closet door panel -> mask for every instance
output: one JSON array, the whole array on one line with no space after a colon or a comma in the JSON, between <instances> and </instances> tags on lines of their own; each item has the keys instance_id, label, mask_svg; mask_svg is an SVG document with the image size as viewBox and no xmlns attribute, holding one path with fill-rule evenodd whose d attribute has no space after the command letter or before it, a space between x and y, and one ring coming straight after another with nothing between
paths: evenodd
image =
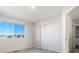
<instances>
[{"instance_id":1,"label":"closet door panel","mask_svg":"<svg viewBox=\"0 0 79 59\"><path fill-rule=\"evenodd\" d=\"M48 49L47 44L47 26L43 25L45 26L41 26L41 40L40 45L41 43L41 48L46 49Z\"/></svg>"},{"instance_id":2,"label":"closet door panel","mask_svg":"<svg viewBox=\"0 0 79 59\"><path fill-rule=\"evenodd\" d=\"M51 24L46 27L48 27L47 30L47 44L48 50L55 51L55 52L59 52L61 47L61 42L62 44L61 40L60 33L59 35L60 31L58 25L54 24Z\"/></svg>"}]
</instances>

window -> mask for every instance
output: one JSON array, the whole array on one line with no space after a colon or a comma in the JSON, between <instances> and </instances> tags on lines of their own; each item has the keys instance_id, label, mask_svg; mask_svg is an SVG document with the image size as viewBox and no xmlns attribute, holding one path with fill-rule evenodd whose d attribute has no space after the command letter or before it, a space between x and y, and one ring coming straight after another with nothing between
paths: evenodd
<instances>
[{"instance_id":1,"label":"window","mask_svg":"<svg viewBox=\"0 0 79 59\"><path fill-rule=\"evenodd\" d=\"M4 21L0 21L0 39L3 38L11 39L12 38L19 38L23 39L24 37L24 24L20 24L12 23Z\"/></svg>"},{"instance_id":2,"label":"window","mask_svg":"<svg viewBox=\"0 0 79 59\"><path fill-rule=\"evenodd\" d=\"M15 30L14 34L15 32L15 37L18 38L23 38L24 36L24 25L20 24L15 24L14 32Z\"/></svg>"}]
</instances>

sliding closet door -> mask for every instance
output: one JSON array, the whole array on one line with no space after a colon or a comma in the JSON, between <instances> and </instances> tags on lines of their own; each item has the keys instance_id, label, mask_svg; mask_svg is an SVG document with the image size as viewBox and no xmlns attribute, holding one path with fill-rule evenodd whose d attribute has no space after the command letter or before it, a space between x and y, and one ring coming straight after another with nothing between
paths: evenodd
<instances>
[{"instance_id":1,"label":"sliding closet door","mask_svg":"<svg viewBox=\"0 0 79 59\"><path fill-rule=\"evenodd\" d=\"M46 49L48 49L47 44L47 27L48 26L45 25L41 26L41 41L40 42L41 48Z\"/></svg>"},{"instance_id":2,"label":"sliding closet door","mask_svg":"<svg viewBox=\"0 0 79 59\"><path fill-rule=\"evenodd\" d=\"M60 52L60 51L62 47L61 46L62 41L61 43L61 39L60 35L61 37L59 24L47 24L49 25L41 26L41 48L50 50L51 51Z\"/></svg>"},{"instance_id":3,"label":"sliding closet door","mask_svg":"<svg viewBox=\"0 0 79 59\"><path fill-rule=\"evenodd\" d=\"M48 43L47 47L48 45L48 50L55 51L56 52L60 52L62 47L61 46L62 40L61 42L61 37L60 28L59 24L50 24L49 26L48 24L47 33L47 45Z\"/></svg>"}]
</instances>

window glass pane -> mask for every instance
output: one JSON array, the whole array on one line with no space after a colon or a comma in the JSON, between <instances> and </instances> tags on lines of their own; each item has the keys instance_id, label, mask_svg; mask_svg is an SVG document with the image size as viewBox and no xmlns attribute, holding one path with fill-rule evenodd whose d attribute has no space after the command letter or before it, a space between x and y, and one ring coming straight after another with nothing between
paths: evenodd
<instances>
[{"instance_id":1,"label":"window glass pane","mask_svg":"<svg viewBox=\"0 0 79 59\"><path fill-rule=\"evenodd\" d=\"M24 25L20 24L15 24L15 37L18 38L24 38Z\"/></svg>"},{"instance_id":2,"label":"window glass pane","mask_svg":"<svg viewBox=\"0 0 79 59\"><path fill-rule=\"evenodd\" d=\"M1 21L0 24L0 34L3 35L1 36L6 35L6 29L7 31L6 24L8 23Z\"/></svg>"},{"instance_id":3,"label":"window glass pane","mask_svg":"<svg viewBox=\"0 0 79 59\"><path fill-rule=\"evenodd\" d=\"M0 36L6 38L12 38L14 34L14 24L13 23L9 23L4 21L0 21Z\"/></svg>"},{"instance_id":4,"label":"window glass pane","mask_svg":"<svg viewBox=\"0 0 79 59\"><path fill-rule=\"evenodd\" d=\"M14 24L13 23L9 23L7 22L6 28L7 26L7 32L6 30L8 37L9 38L13 38L14 34Z\"/></svg>"},{"instance_id":5,"label":"window glass pane","mask_svg":"<svg viewBox=\"0 0 79 59\"><path fill-rule=\"evenodd\" d=\"M0 37L4 36L3 35L3 30L2 32L3 28L2 25L2 21L0 21Z\"/></svg>"}]
</instances>

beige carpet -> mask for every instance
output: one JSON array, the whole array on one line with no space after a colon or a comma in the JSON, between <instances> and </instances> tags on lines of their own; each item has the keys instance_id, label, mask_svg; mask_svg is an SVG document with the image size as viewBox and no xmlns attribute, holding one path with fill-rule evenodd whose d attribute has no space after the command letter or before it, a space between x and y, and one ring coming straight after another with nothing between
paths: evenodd
<instances>
[{"instance_id":1,"label":"beige carpet","mask_svg":"<svg viewBox=\"0 0 79 59\"><path fill-rule=\"evenodd\" d=\"M79 49L76 49L76 48L72 50L72 53L79 53Z\"/></svg>"},{"instance_id":2,"label":"beige carpet","mask_svg":"<svg viewBox=\"0 0 79 59\"><path fill-rule=\"evenodd\" d=\"M9 52L7 53L57 53L55 52L49 51L47 50L34 48L32 48L28 49L18 50L17 51Z\"/></svg>"}]
</instances>

